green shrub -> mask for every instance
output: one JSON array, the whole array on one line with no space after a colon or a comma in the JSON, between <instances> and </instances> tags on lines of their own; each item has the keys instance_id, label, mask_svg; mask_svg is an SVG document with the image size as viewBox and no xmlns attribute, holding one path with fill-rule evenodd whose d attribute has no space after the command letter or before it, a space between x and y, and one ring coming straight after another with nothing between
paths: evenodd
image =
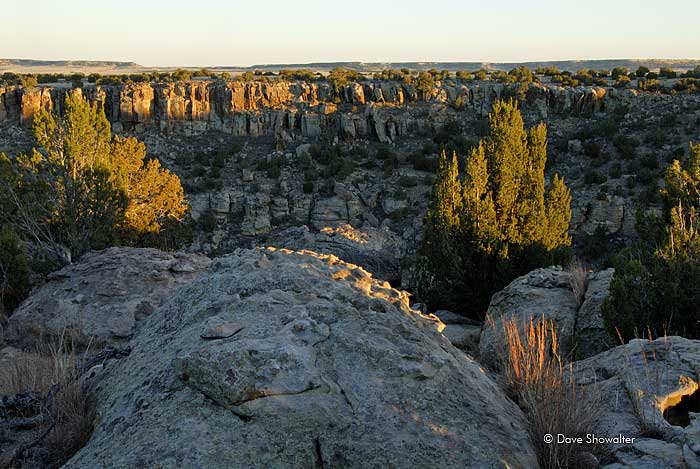
<instances>
[{"instance_id":1,"label":"green shrub","mask_svg":"<svg viewBox=\"0 0 700 469\"><path fill-rule=\"evenodd\" d=\"M635 73L636 76L642 78L640 77L644 77L650 72L649 68L648 68L644 66L639 66Z\"/></svg>"},{"instance_id":2,"label":"green shrub","mask_svg":"<svg viewBox=\"0 0 700 469\"><path fill-rule=\"evenodd\" d=\"M398 182L401 187L409 188L410 187L415 187L417 184L415 177L404 175L400 177Z\"/></svg>"},{"instance_id":3,"label":"green shrub","mask_svg":"<svg viewBox=\"0 0 700 469\"><path fill-rule=\"evenodd\" d=\"M212 210L208 210L202 213L198 221L200 227L204 232L209 233L213 232L217 225L217 218L215 212Z\"/></svg>"},{"instance_id":4,"label":"green shrub","mask_svg":"<svg viewBox=\"0 0 700 469\"><path fill-rule=\"evenodd\" d=\"M659 76L663 77L664 78L676 78L678 73L671 68L667 67L662 67L659 72Z\"/></svg>"},{"instance_id":5,"label":"green shrub","mask_svg":"<svg viewBox=\"0 0 700 469\"><path fill-rule=\"evenodd\" d=\"M585 259L592 261L598 260L608 252L608 234L605 226L600 225L599 224L591 235L586 235L582 244L582 253Z\"/></svg>"},{"instance_id":6,"label":"green shrub","mask_svg":"<svg viewBox=\"0 0 700 469\"><path fill-rule=\"evenodd\" d=\"M584 183L587 185L596 185L605 183L608 177L594 170L590 169L585 172L584 178Z\"/></svg>"},{"instance_id":7,"label":"green shrub","mask_svg":"<svg viewBox=\"0 0 700 469\"><path fill-rule=\"evenodd\" d=\"M618 162L614 162L610 167L609 173L608 173L610 178L615 179L621 177L622 173L622 165Z\"/></svg>"},{"instance_id":8,"label":"green shrub","mask_svg":"<svg viewBox=\"0 0 700 469\"><path fill-rule=\"evenodd\" d=\"M620 75L616 80L614 86L617 88L625 88L631 83L631 79L628 76L624 75Z\"/></svg>"},{"instance_id":9,"label":"green shrub","mask_svg":"<svg viewBox=\"0 0 700 469\"><path fill-rule=\"evenodd\" d=\"M583 146L584 153L590 157L593 158L598 158L601 154L601 148L599 144L594 142L586 142Z\"/></svg>"},{"instance_id":10,"label":"green shrub","mask_svg":"<svg viewBox=\"0 0 700 469\"><path fill-rule=\"evenodd\" d=\"M0 322L4 316L9 316L11 313L25 297L29 290L29 267L27 258L20 238L10 225L5 225L1 226L0 233Z\"/></svg>"},{"instance_id":11,"label":"green shrub","mask_svg":"<svg viewBox=\"0 0 700 469\"><path fill-rule=\"evenodd\" d=\"M666 187L663 193L664 213L662 217L652 216L639 216L637 224L641 239L640 245L623 253L615 262L616 271L610 289L610 294L602 306L603 318L607 329L614 338L618 333L626 340L645 335L646 330L653 336L678 335L694 339L700 338L700 230L700 202L696 196L700 187L700 145L691 145L690 157L682 164L676 161L666 170Z\"/></svg>"},{"instance_id":12,"label":"green shrub","mask_svg":"<svg viewBox=\"0 0 700 469\"><path fill-rule=\"evenodd\" d=\"M314 189L314 183L310 181L307 181L303 183L303 191L305 194L309 194L313 193Z\"/></svg>"},{"instance_id":13,"label":"green shrub","mask_svg":"<svg viewBox=\"0 0 700 469\"><path fill-rule=\"evenodd\" d=\"M636 149L639 145L639 142L635 138L623 135L619 135L613 139L613 143L618 152L623 159L633 159L636 153Z\"/></svg>"},{"instance_id":14,"label":"green shrub","mask_svg":"<svg viewBox=\"0 0 700 469\"><path fill-rule=\"evenodd\" d=\"M611 75L612 79L616 80L620 78L619 77L623 76L627 76L628 72L627 68L623 67L615 67L612 71Z\"/></svg>"},{"instance_id":15,"label":"green shrub","mask_svg":"<svg viewBox=\"0 0 700 469\"><path fill-rule=\"evenodd\" d=\"M192 169L191 173L193 177L202 177L206 174L206 170L205 169L201 164L197 163Z\"/></svg>"}]
</instances>

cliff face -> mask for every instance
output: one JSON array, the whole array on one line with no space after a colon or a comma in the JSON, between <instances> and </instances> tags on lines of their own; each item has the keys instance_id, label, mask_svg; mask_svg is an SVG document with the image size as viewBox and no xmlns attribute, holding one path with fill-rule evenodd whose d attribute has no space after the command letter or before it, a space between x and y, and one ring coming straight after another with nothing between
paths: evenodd
<instances>
[{"instance_id":1,"label":"cliff face","mask_svg":"<svg viewBox=\"0 0 700 469\"><path fill-rule=\"evenodd\" d=\"M420 95L413 86L391 81L370 81L349 84L336 93L329 82L314 83L277 81L269 83L255 82L202 82L148 83L102 86L86 86L82 91L90 101L103 105L107 116L117 130L140 126L187 134L197 134L213 128L236 136L254 137L265 136L283 137L292 135L315 137L329 131L345 138L374 137L383 142L393 141L396 137L419 131L429 125L415 109L420 106L450 106L486 115L494 99L516 95L518 86L486 82L456 85L438 84L425 96ZM543 118L551 114L576 114L608 111L621 104L628 104L637 96L635 91L589 87L569 88L531 83L525 94L525 107ZM34 114L41 108L60 110L66 90L47 87L36 88L0 87L0 123L7 122L29 125Z\"/></svg>"}]
</instances>

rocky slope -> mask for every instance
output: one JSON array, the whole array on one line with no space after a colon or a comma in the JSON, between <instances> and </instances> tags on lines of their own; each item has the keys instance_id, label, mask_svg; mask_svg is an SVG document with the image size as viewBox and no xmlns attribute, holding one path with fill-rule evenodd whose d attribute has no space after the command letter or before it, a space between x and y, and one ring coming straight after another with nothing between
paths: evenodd
<instances>
[{"instance_id":1,"label":"rocky slope","mask_svg":"<svg viewBox=\"0 0 700 469\"><path fill-rule=\"evenodd\" d=\"M420 235L422 217L429 197L432 174L426 162L434 161L443 145L455 145L461 157L483 136L484 117L495 98L518 95L518 85L506 85L490 81L462 83L452 80L439 83L424 97L413 86L391 81L371 80L349 84L336 92L328 81L301 82L297 81L245 82L201 81L100 86L86 85L82 92L92 101L103 105L116 133L136 136L146 142L149 153L178 174L185 186L195 219L206 213L217 220L210 233L200 233L194 249L212 253L229 252L254 238L257 243L285 228L307 226L314 232L347 224L363 230L390 229L412 252ZM600 227L616 242L623 243L637 236L634 227L638 208L654 210L658 181L666 164L686 150L693 124L700 116L700 95L664 95L611 88L582 87L566 88L548 83L528 85L522 107L528 126L543 120L548 124L550 170L563 176L572 191L572 233L581 244ZM38 108L60 110L65 88L34 88L0 87L0 150L11 155L30 150L33 144L27 127ZM347 152L343 163L353 168L345 173L326 175L330 168L313 158L310 165L303 162L312 144L319 144L326 153L334 143ZM617 136L644 143L632 157L619 154ZM379 150L390 148L396 163L378 158ZM212 163L216 155L225 156L225 163ZM675 121L659 136L659 126ZM591 147L598 149L597 157L589 155ZM265 169L277 164L277 174ZM395 164L396 170L387 171L387 166Z\"/></svg>"},{"instance_id":2,"label":"rocky slope","mask_svg":"<svg viewBox=\"0 0 700 469\"><path fill-rule=\"evenodd\" d=\"M409 308L409 295L373 278L366 270L329 255L275 248L244 250L211 261L199 256L165 254L151 249L115 248L87 255L81 262L62 270L25 302L11 322L34 325L36 333L53 334L61 324L81 324L82 332L131 349L128 357L97 365L86 373L85 383L96 414L94 435L65 467L485 467L538 467L524 415L480 365L495 362L493 329L484 324L479 345L478 326L445 310L428 315L418 303ZM573 363L574 380L593 400L597 425L589 431L599 437L625 436L634 442L603 442L602 465L609 469L670 467L681 469L698 467L700 459L700 341L676 337L639 341L612 348L600 318L599 305L607 293L612 271L588 272L585 292L575 297L571 272L549 267L520 277L493 298L489 311L497 322L514 311L519 321L543 315L555 321L562 346L576 358L589 357ZM364 234L346 226L315 235L307 232L288 237L303 245L334 249L335 243L349 257L388 250L392 240L379 233ZM12 346L0 350L0 365L9 366L24 353ZM480 355L477 361L452 345ZM155 310L140 318L144 303ZM87 324L75 322L80 318L91 317ZM27 342L13 340L14 347Z\"/></svg>"},{"instance_id":3,"label":"rocky slope","mask_svg":"<svg viewBox=\"0 0 700 469\"><path fill-rule=\"evenodd\" d=\"M330 256L284 250L241 250L216 260L211 271L182 288L146 319L131 343L130 357L108 364L90 384L97 408L97 425L89 443L66 464L65 468L102 467L417 467L538 467L522 413L472 359L455 348L438 331L440 321L408 309L408 295L372 278L365 270Z\"/></svg>"}]
</instances>

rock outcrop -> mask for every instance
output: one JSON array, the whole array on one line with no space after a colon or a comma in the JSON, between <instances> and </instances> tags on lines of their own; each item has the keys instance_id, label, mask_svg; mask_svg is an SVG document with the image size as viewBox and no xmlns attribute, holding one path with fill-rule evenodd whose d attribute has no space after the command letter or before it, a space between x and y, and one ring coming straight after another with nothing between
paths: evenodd
<instances>
[{"instance_id":1,"label":"rock outcrop","mask_svg":"<svg viewBox=\"0 0 700 469\"><path fill-rule=\"evenodd\" d=\"M372 278L365 270L330 256L269 248L265 250L243 250L215 260L211 271L171 294L171 300L151 314L137 331L129 357L107 364L92 380L90 388L96 404L97 424L90 441L63 467L317 467L496 467L529 468L538 466L522 413L474 361L452 346L437 330L442 324L434 317L424 316L408 308L408 295Z\"/></svg>"},{"instance_id":2,"label":"rock outcrop","mask_svg":"<svg viewBox=\"0 0 700 469\"><path fill-rule=\"evenodd\" d=\"M323 254L332 254L345 261L359 266L372 273L373 277L391 282L400 278L400 262L405 254L405 242L390 230L373 228L365 226L358 228L346 224L336 228L327 227L318 232L312 232L305 226L289 228L279 233L269 241L271 245L296 250L306 249Z\"/></svg>"},{"instance_id":3,"label":"rock outcrop","mask_svg":"<svg viewBox=\"0 0 700 469\"><path fill-rule=\"evenodd\" d=\"M700 341L676 337L666 337L652 341L639 339L574 364L575 379L578 384L596 394L599 410L597 435L611 438L620 435L636 439L631 443L612 443L606 444L615 461L607 467L612 469L633 468L691 468L700 467L700 417L696 403L695 410L685 404L685 399L697 393L700 374Z\"/></svg>"},{"instance_id":4,"label":"rock outcrop","mask_svg":"<svg viewBox=\"0 0 700 469\"><path fill-rule=\"evenodd\" d=\"M531 318L536 321L542 318L552 321L557 329L560 354L574 358L585 358L610 348L613 344L605 330L600 310L601 303L607 296L614 269L596 273L586 273L585 292L581 299L576 298L573 288L572 273L556 267L535 270L515 280L501 291L494 294L488 308L487 314L493 321L497 331L502 331L503 319L515 318L519 326L529 322ZM498 341L492 326L487 321L483 328L479 343L479 361L493 367L497 366L497 353L496 349Z\"/></svg>"},{"instance_id":5,"label":"rock outcrop","mask_svg":"<svg viewBox=\"0 0 700 469\"><path fill-rule=\"evenodd\" d=\"M209 268L212 260L202 255L178 253L166 253L155 249L115 247L84 255L78 263L67 266L49 275L47 282L35 291L17 309L9 320L9 341L17 343L27 343L39 336L58 336L66 329L86 338L113 344L122 342L130 337L138 323L146 317L177 290Z\"/></svg>"},{"instance_id":6,"label":"rock outcrop","mask_svg":"<svg viewBox=\"0 0 700 469\"><path fill-rule=\"evenodd\" d=\"M535 270L515 280L501 291L494 294L488 308L487 315L494 321L495 329L500 332L502 328L503 319L515 318L520 326L531 318L537 319L542 318L553 321L558 332L560 353L567 356L572 350L576 314L578 305L571 288L571 273L555 268ZM479 349L479 358L481 362L493 366L497 365L497 346L498 340L491 325L486 321L481 335Z\"/></svg>"},{"instance_id":7,"label":"rock outcrop","mask_svg":"<svg viewBox=\"0 0 700 469\"><path fill-rule=\"evenodd\" d=\"M583 302L577 312L576 317L575 337L576 343L576 358L588 358L605 351L616 345L614 341L607 332L604 325L600 307L609 294L610 284L614 274L614 269L610 268L603 271L588 274L587 286Z\"/></svg>"},{"instance_id":8,"label":"rock outcrop","mask_svg":"<svg viewBox=\"0 0 700 469\"><path fill-rule=\"evenodd\" d=\"M389 81L373 80L349 84L336 95L331 82L299 82L279 80L271 82L249 82L197 81L170 83L143 83L120 85L85 85L82 91L87 98L104 106L105 112L115 129L155 127L165 131L180 132L186 135L198 134L210 130L219 130L236 136L259 137L290 133L305 137L318 137L326 129L332 129L337 135L347 138L373 137L382 142L392 142L398 137L426 129L428 122L417 118L402 104L422 102L442 106L459 102L461 107L470 109L480 115L486 115L495 99L515 95L517 91L513 85L490 82L456 83L438 82L432 92L420 96L412 85ZM549 114L591 113L607 111L636 99L636 91L589 87L566 88L551 84L530 84L526 105L543 119ZM0 122L28 125L39 108L60 110L66 89L45 87L29 88L11 86L0 88ZM344 113L333 103L338 100L355 111Z\"/></svg>"}]
</instances>

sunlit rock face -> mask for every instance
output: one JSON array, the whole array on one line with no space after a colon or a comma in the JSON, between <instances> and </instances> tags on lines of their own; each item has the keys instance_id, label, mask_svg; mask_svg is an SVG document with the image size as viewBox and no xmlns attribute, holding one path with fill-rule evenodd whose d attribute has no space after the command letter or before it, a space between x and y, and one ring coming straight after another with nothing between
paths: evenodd
<instances>
[{"instance_id":1,"label":"sunlit rock face","mask_svg":"<svg viewBox=\"0 0 700 469\"><path fill-rule=\"evenodd\" d=\"M390 81L372 80L350 83L336 92L330 82L300 82L279 80L271 82L186 81L173 83L133 83L122 85L85 85L81 92L91 101L103 106L108 119L119 128L153 128L189 135L216 130L243 137L279 136L282 132L312 139L328 129L345 138L375 138L386 144L430 127L435 124L404 104L425 104L442 107L459 103L459 107L486 116L494 100L516 95L516 85L491 82L453 83L437 83L431 92L422 95L411 85ZM570 114L606 112L637 98L634 91L588 87L566 88L554 85L531 84L528 89L526 107L543 119L552 114ZM30 125L34 115L40 108L60 110L67 88L25 88L13 86L0 88L0 122ZM341 112L336 103L349 107Z\"/></svg>"},{"instance_id":2,"label":"sunlit rock face","mask_svg":"<svg viewBox=\"0 0 700 469\"><path fill-rule=\"evenodd\" d=\"M215 260L211 270L173 295L171 300L148 317L132 342L130 357L108 364L89 384L96 405L97 425L89 443L68 462L67 468L102 467L359 467L494 467L529 468L538 466L521 411L473 360L452 346L438 331L443 326L438 319L409 310L408 295L372 278L365 270L327 255L272 249L242 250Z\"/></svg>"}]
</instances>

